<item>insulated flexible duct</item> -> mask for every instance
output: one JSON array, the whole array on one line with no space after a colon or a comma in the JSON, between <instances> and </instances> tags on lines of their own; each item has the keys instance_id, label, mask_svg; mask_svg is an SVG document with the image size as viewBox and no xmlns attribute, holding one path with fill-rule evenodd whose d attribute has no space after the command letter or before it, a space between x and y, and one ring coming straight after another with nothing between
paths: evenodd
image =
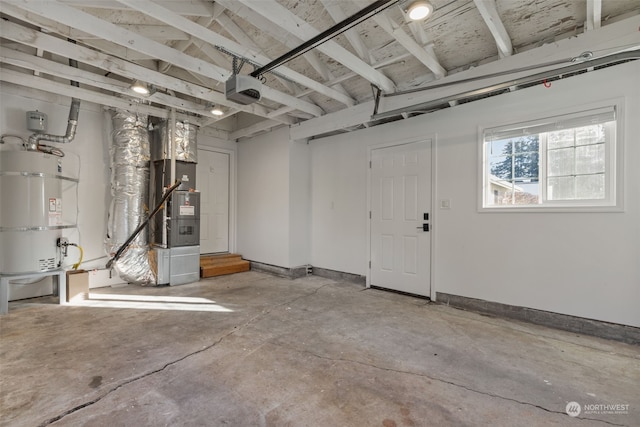
<instances>
[{"instance_id":1,"label":"insulated flexible duct","mask_svg":"<svg viewBox=\"0 0 640 427\"><path fill-rule=\"evenodd\" d=\"M111 157L111 189L113 198L110 206L106 252L112 256L146 218L145 203L148 199L150 148L147 126L147 116L122 110L116 110L111 112L113 127L110 151ZM130 283L146 285L156 283L155 275L149 263L148 230L142 230L114 265L122 279Z\"/></svg>"},{"instance_id":2,"label":"insulated flexible duct","mask_svg":"<svg viewBox=\"0 0 640 427\"><path fill-rule=\"evenodd\" d=\"M175 121L175 144L176 160L191 163L197 163L197 126L187 122ZM154 151L153 160L159 160L170 159L172 153L170 135L170 124L168 121L160 122L158 127L159 139L159 143L155 146Z\"/></svg>"}]
</instances>

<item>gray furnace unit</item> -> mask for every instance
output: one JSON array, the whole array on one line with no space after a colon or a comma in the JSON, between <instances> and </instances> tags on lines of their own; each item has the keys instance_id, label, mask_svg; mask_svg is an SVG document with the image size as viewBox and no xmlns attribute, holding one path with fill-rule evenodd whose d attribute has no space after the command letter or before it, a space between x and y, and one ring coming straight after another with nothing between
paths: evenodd
<instances>
[{"instance_id":1,"label":"gray furnace unit","mask_svg":"<svg viewBox=\"0 0 640 427\"><path fill-rule=\"evenodd\" d=\"M179 285L198 281L200 276L200 193L196 191L196 173L197 153L195 140L197 128L187 123L176 122L176 178L181 180L182 184L172 194L167 201L163 213L155 216L152 228L151 240L154 244L157 267L157 284ZM171 160L168 140L167 122L161 122L153 132L152 159L153 168L151 188L152 204L162 198L164 189L172 185L169 175Z\"/></svg>"}]
</instances>

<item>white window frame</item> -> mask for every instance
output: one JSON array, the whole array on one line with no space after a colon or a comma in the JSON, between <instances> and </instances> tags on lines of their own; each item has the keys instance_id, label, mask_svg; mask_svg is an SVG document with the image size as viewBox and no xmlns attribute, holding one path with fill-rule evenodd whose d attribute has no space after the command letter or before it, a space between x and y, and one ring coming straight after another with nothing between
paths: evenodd
<instances>
[{"instance_id":1,"label":"white window frame","mask_svg":"<svg viewBox=\"0 0 640 427\"><path fill-rule=\"evenodd\" d=\"M500 123L490 126L478 128L479 147L478 194L478 212L623 212L623 132L624 104L623 100L610 101L596 105L590 105L583 108L562 111L550 117L540 118L529 121L509 124ZM489 161L486 155L485 142L486 137L492 133L502 133L547 126L551 123L560 122L569 122L600 113L604 114L608 111L613 111L615 119L615 125L605 131L613 134L613 140L607 139L605 146L605 180L606 190L605 199L599 200L547 200L547 161L546 138L540 138L540 159L539 172L542 203L534 205L488 205L488 198L492 196L489 192L489 186L488 182L489 174L487 170Z\"/></svg>"}]
</instances>

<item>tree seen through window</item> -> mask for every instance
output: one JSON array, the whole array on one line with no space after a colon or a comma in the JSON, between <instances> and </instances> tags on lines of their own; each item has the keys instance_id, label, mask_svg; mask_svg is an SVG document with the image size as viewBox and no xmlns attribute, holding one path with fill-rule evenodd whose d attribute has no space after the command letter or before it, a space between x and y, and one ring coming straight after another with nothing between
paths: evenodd
<instances>
[{"instance_id":1,"label":"tree seen through window","mask_svg":"<svg viewBox=\"0 0 640 427\"><path fill-rule=\"evenodd\" d=\"M526 205L539 203L539 172L540 168L539 141L538 134L506 139L491 142L489 161L491 173L491 182L494 198L493 203L497 205L513 204L518 205L522 204Z\"/></svg>"}]
</instances>

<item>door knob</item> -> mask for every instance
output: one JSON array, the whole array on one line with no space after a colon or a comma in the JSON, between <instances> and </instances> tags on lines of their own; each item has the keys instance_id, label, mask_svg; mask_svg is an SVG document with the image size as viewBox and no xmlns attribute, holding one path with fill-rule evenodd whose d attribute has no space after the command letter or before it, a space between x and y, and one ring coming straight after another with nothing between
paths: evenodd
<instances>
[{"instance_id":1,"label":"door knob","mask_svg":"<svg viewBox=\"0 0 640 427\"><path fill-rule=\"evenodd\" d=\"M421 229L426 232L430 231L429 230L429 224L427 223L425 223L421 226L416 227L417 229Z\"/></svg>"}]
</instances>

